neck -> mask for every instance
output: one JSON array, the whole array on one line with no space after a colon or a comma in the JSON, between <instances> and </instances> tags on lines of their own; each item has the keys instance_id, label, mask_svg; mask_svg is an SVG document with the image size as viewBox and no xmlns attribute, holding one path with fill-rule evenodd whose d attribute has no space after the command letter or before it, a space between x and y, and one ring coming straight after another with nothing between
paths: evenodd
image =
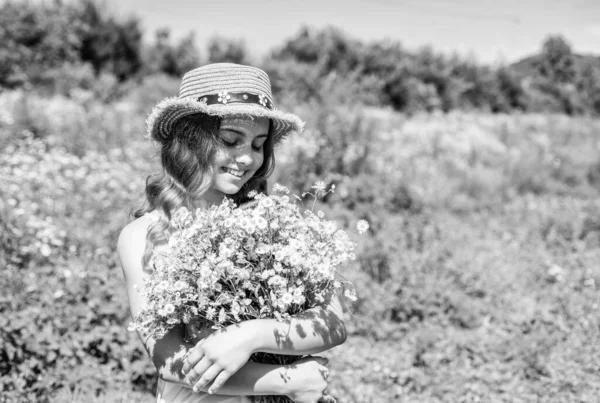
<instances>
[{"instance_id":1,"label":"neck","mask_svg":"<svg viewBox=\"0 0 600 403\"><path fill-rule=\"evenodd\" d=\"M224 193L215 190L211 188L204 193L193 202L198 207L205 208L209 208L212 206L221 204L226 196Z\"/></svg>"}]
</instances>

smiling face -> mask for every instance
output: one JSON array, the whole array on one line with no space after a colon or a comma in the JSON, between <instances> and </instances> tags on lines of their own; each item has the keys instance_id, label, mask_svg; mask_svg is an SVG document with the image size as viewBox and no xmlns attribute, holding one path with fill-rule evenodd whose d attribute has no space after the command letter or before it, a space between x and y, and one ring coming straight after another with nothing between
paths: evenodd
<instances>
[{"instance_id":1,"label":"smiling face","mask_svg":"<svg viewBox=\"0 0 600 403\"><path fill-rule=\"evenodd\" d=\"M263 145L267 139L269 130L269 119L263 117L254 119L235 117L226 117L222 119L219 131L219 144L212 162L212 166L214 174L211 188L201 198L210 203L220 203L224 196L236 194L248 180L253 176L263 163L264 159Z\"/></svg>"}]
</instances>

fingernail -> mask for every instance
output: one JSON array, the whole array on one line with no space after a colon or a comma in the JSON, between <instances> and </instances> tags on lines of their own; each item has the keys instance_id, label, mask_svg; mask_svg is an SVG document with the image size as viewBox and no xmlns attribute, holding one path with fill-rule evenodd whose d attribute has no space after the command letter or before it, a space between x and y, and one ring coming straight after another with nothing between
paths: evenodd
<instances>
[{"instance_id":1,"label":"fingernail","mask_svg":"<svg viewBox=\"0 0 600 403\"><path fill-rule=\"evenodd\" d=\"M208 392L209 394L213 394L214 392L214 391L212 388L208 390Z\"/></svg>"}]
</instances>

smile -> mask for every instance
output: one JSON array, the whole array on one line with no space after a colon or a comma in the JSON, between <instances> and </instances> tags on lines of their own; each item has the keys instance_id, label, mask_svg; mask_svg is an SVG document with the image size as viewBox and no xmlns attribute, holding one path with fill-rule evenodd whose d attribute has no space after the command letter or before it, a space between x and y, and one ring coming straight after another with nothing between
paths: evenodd
<instances>
[{"instance_id":1,"label":"smile","mask_svg":"<svg viewBox=\"0 0 600 403\"><path fill-rule=\"evenodd\" d=\"M244 175L246 171L242 171L234 169L227 168L223 168L224 171L238 178L240 178Z\"/></svg>"}]
</instances>

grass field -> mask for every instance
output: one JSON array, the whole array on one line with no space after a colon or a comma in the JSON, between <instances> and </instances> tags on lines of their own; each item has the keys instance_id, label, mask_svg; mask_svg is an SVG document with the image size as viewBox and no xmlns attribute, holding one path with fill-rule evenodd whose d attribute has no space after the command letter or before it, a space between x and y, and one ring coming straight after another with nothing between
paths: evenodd
<instances>
[{"instance_id":1,"label":"grass field","mask_svg":"<svg viewBox=\"0 0 600 403\"><path fill-rule=\"evenodd\" d=\"M278 167L272 179L301 192L318 178L337 185L336 193L318 207L343 224L360 217L371 221L369 236L358 248L358 259L341 273L355 283L360 298L347 317L349 335L347 343L327 353L333 373L330 392L341 403L422 402L595 402L600 391L600 298L597 290L600 280L600 120L552 115L496 115L469 113L406 116L353 106L335 108L302 104L294 109L309 123L305 134L289 140L278 152ZM20 92L0 94L0 376L0 402L152 402L155 372L135 335L127 332L128 306L115 248L118 232L128 222L127 211L142 194L145 176L156 168L155 149L143 139L143 120L153 99L141 92L113 104L101 104L87 98L43 98Z\"/></svg>"}]
</instances>

